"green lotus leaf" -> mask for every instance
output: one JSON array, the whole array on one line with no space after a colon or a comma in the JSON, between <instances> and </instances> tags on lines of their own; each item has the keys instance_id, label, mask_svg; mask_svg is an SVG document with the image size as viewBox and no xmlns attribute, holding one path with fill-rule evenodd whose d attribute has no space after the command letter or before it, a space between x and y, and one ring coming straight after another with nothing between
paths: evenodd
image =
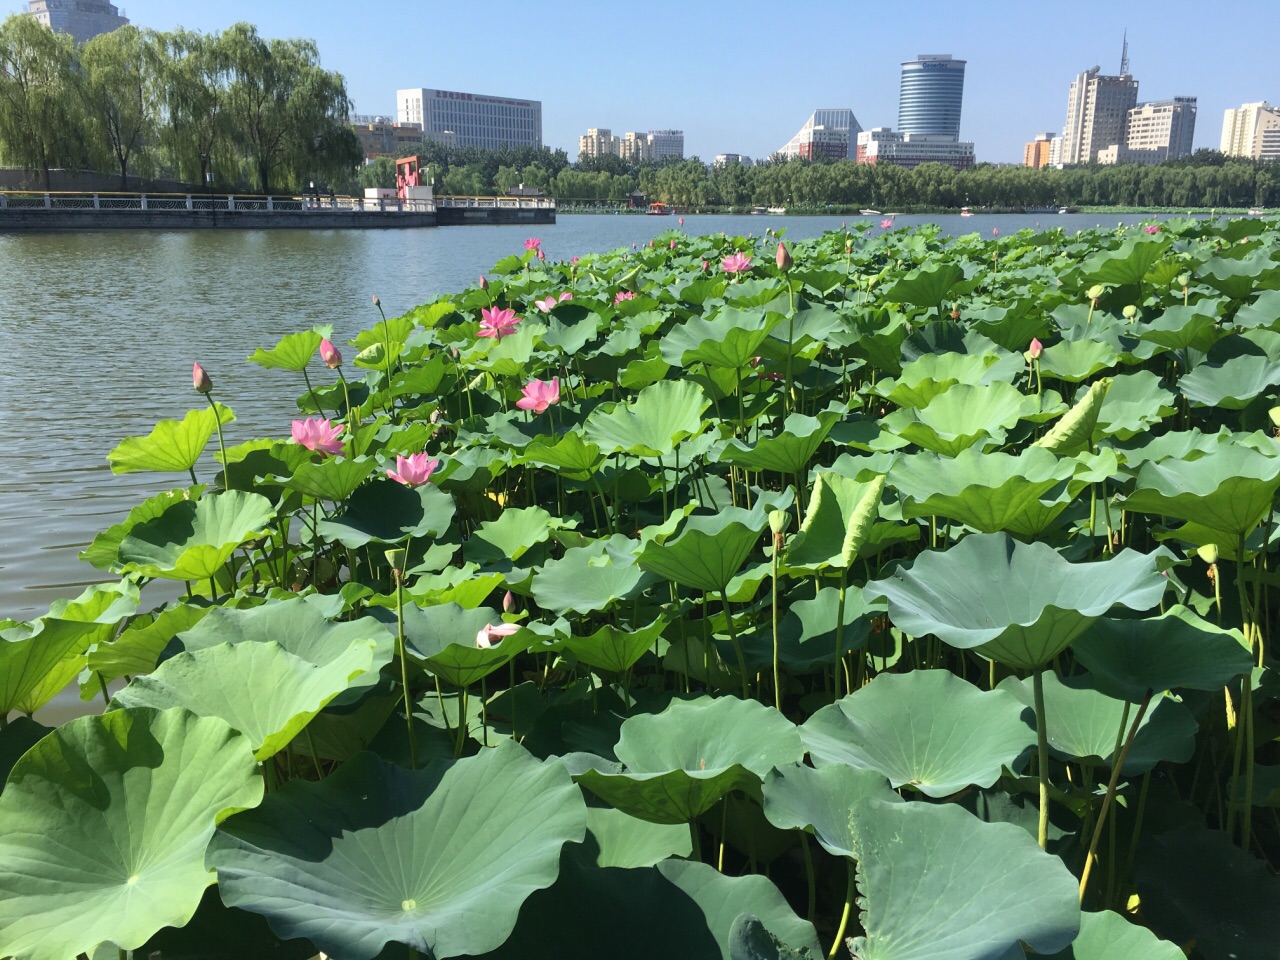
<instances>
[{"instance_id":1,"label":"green lotus leaf","mask_svg":"<svg viewBox=\"0 0 1280 960\"><path fill-rule=\"evenodd\" d=\"M1206 353L1226 332L1219 325L1220 316L1226 302L1220 299L1207 299L1188 306L1176 305L1166 308L1163 314L1152 321L1137 328L1139 338L1173 350L1193 349Z\"/></svg>"},{"instance_id":2,"label":"green lotus leaf","mask_svg":"<svg viewBox=\"0 0 1280 960\"><path fill-rule=\"evenodd\" d=\"M765 470L788 475L798 474L804 470L835 424L844 415L841 409L830 409L821 412L815 417L794 413L787 416L779 433L772 437L762 437L753 445L747 445L736 439L729 440L717 458L720 462L730 462L755 470Z\"/></svg>"},{"instance_id":3,"label":"green lotus leaf","mask_svg":"<svg viewBox=\"0 0 1280 960\"><path fill-rule=\"evenodd\" d=\"M1046 412L1037 397L1024 395L1006 381L979 386L957 384L935 398L923 409L904 409L893 412L881 422L885 427L907 441L937 453L954 456L964 449L986 440L1002 441L1007 431L1024 418L1034 418Z\"/></svg>"},{"instance_id":4,"label":"green lotus leaf","mask_svg":"<svg viewBox=\"0 0 1280 960\"><path fill-rule=\"evenodd\" d=\"M801 736L815 766L841 764L878 771L896 788L908 785L931 797L945 797L970 785L990 788L998 779L1004 766L1016 771L1020 759L1035 743L1035 730L1024 717L1025 709L1014 697L995 691L983 691L945 670L918 670L902 675L885 674L854 693L817 711L801 728Z\"/></svg>"},{"instance_id":5,"label":"green lotus leaf","mask_svg":"<svg viewBox=\"0 0 1280 960\"><path fill-rule=\"evenodd\" d=\"M1094 432L1112 382L1111 378L1104 378L1092 384L1084 396L1045 435L1035 442L1034 446L1044 448L1059 456L1071 455L1091 447Z\"/></svg>"},{"instance_id":6,"label":"green lotus leaf","mask_svg":"<svg viewBox=\"0 0 1280 960\"><path fill-rule=\"evenodd\" d=\"M590 613L608 608L614 602L632 597L654 579L636 563L635 542L621 535L567 550L561 558L549 560L533 578L531 588L535 601L541 606L558 614L569 612Z\"/></svg>"},{"instance_id":7,"label":"green lotus leaf","mask_svg":"<svg viewBox=\"0 0 1280 960\"><path fill-rule=\"evenodd\" d=\"M1012 379L1020 370L1016 356L999 357L989 354L951 353L927 353L902 366L900 377L882 379L872 387L872 392L899 407L923 407L956 383L977 386L1003 379Z\"/></svg>"},{"instance_id":8,"label":"green lotus leaf","mask_svg":"<svg viewBox=\"0 0 1280 960\"><path fill-rule=\"evenodd\" d=\"M1078 883L1059 858L1039 850L1034 837L1013 824L985 823L955 805L914 803L898 804L872 799L859 804L852 819L864 935L848 942L854 957L864 960L1003 960L1020 940L1040 954L1060 950L1075 938L1079 929Z\"/></svg>"},{"instance_id":9,"label":"green lotus leaf","mask_svg":"<svg viewBox=\"0 0 1280 960\"><path fill-rule=\"evenodd\" d=\"M743 914L738 917L730 931L729 944L729 960L811 960L813 954L808 950L792 948L770 932L758 918L750 914Z\"/></svg>"},{"instance_id":10,"label":"green lotus leaf","mask_svg":"<svg viewBox=\"0 0 1280 960\"><path fill-rule=\"evenodd\" d=\"M596 960L604 943L612 960L737 960L730 947L735 923L745 914L760 918L768 934L800 950L799 957L815 960L822 954L812 925L796 916L784 897L768 879L758 876L730 877L705 864L671 859L645 869L598 868L580 856L565 855L556 884L532 895L526 902L514 931L503 946L480 960Z\"/></svg>"},{"instance_id":11,"label":"green lotus leaf","mask_svg":"<svg viewBox=\"0 0 1280 960\"><path fill-rule=\"evenodd\" d=\"M820 346L828 344L837 333L844 331L847 324L843 317L829 306L812 304L803 298L799 298L793 311L780 323L773 327L769 336L761 346L759 352L763 358L776 362L785 362L787 357L811 356L816 353ZM774 309L781 310L783 305L779 302Z\"/></svg>"},{"instance_id":12,"label":"green lotus leaf","mask_svg":"<svg viewBox=\"0 0 1280 960\"><path fill-rule=\"evenodd\" d=\"M1147 690L1160 692L1177 689L1216 691L1250 671L1254 660L1241 632L1224 630L1203 619L1185 607L1176 606L1158 617L1142 619L1101 619L1073 643L1076 660L1088 670L1096 688L1109 696L1140 703Z\"/></svg>"},{"instance_id":13,"label":"green lotus leaf","mask_svg":"<svg viewBox=\"0 0 1280 960\"><path fill-rule=\"evenodd\" d=\"M319 783L292 780L257 809L226 821L209 849L208 861L217 871L220 894L227 905L264 915L281 938L305 937L326 953L356 960L370 960L392 941L443 958L484 953L505 942L515 925L520 906L532 891L550 886L557 876L562 845L583 840L586 828L585 804L560 763L541 763L510 740L473 757L418 772L395 767L365 752Z\"/></svg>"},{"instance_id":14,"label":"green lotus leaf","mask_svg":"<svg viewBox=\"0 0 1280 960\"><path fill-rule=\"evenodd\" d=\"M205 852L218 820L259 803L264 789L247 741L217 718L199 718L183 710L142 710L125 710L73 720L49 734L15 763L0 802L0 915L0 954L37 960L66 960L108 941L125 950L138 948L163 926L182 926L191 918L214 875L205 865Z\"/></svg>"},{"instance_id":15,"label":"green lotus leaf","mask_svg":"<svg viewBox=\"0 0 1280 960\"><path fill-rule=\"evenodd\" d=\"M1178 383L1179 390L1190 401L1207 406L1236 410L1244 409L1254 398L1280 384L1280 364L1266 356L1242 355L1231 358L1220 364L1203 363L1182 377Z\"/></svg>"},{"instance_id":16,"label":"green lotus leaf","mask_svg":"<svg viewBox=\"0 0 1280 960\"><path fill-rule=\"evenodd\" d=\"M1232 545L1252 531L1271 510L1275 492L1280 486L1280 458L1267 456L1241 444L1225 444L1217 447L1212 453L1195 460L1170 460L1144 463L1138 473L1133 491L1122 503L1123 509L1186 520L1220 533L1220 539L1209 541Z\"/></svg>"},{"instance_id":17,"label":"green lotus leaf","mask_svg":"<svg viewBox=\"0 0 1280 960\"><path fill-rule=\"evenodd\" d=\"M157 519L170 505L187 500L197 500L203 493L206 486L199 485L188 488L166 491L149 498L133 508L124 521L96 534L90 545L78 557L101 570L111 570L116 564L120 543L132 528L147 521Z\"/></svg>"},{"instance_id":18,"label":"green lotus leaf","mask_svg":"<svg viewBox=\"0 0 1280 960\"><path fill-rule=\"evenodd\" d=\"M587 810L588 847L595 847L595 866L629 868L650 867L670 857L689 857L692 850L691 832L684 825L657 824L638 819L615 809L604 807L592 807Z\"/></svg>"},{"instance_id":19,"label":"green lotus leaf","mask_svg":"<svg viewBox=\"0 0 1280 960\"><path fill-rule=\"evenodd\" d=\"M286 335L270 351L259 348L248 358L249 362L257 364L268 369L281 369L301 372L305 369L323 340L322 334L313 330L307 330Z\"/></svg>"},{"instance_id":20,"label":"green lotus leaf","mask_svg":"<svg viewBox=\"0 0 1280 960\"><path fill-rule=\"evenodd\" d=\"M1153 437L1149 434L1144 435L1140 442L1130 441L1128 446L1115 445L1115 451L1123 463L1135 470L1148 462L1159 462L1172 459L1191 461L1217 451L1220 446L1231 438L1231 433L1224 428L1218 433L1206 434L1195 428L1187 431L1174 431Z\"/></svg>"},{"instance_id":21,"label":"green lotus leaf","mask_svg":"<svg viewBox=\"0 0 1280 960\"><path fill-rule=\"evenodd\" d=\"M273 960L314 960L316 949L306 940L282 941L273 934L265 919L259 915L226 907L218 896L216 885L207 889L193 919L180 929L168 927L162 929L133 953L137 956L167 960L226 960L230 957L269 957Z\"/></svg>"},{"instance_id":22,"label":"green lotus leaf","mask_svg":"<svg viewBox=\"0 0 1280 960\"><path fill-rule=\"evenodd\" d=\"M702 433L704 429L702 414L712 404L698 384L688 380L670 380L656 383L641 390L631 404L613 404L596 408L587 419L584 429L587 440L609 453L622 452L645 457L666 457L673 452L677 443Z\"/></svg>"},{"instance_id":23,"label":"green lotus leaf","mask_svg":"<svg viewBox=\"0 0 1280 960\"><path fill-rule=\"evenodd\" d=\"M847 571L857 558L867 539L876 520L886 481L885 475L878 475L868 482L860 482L837 473L824 472L818 474L800 531L787 546L784 558L789 572L811 573L832 568Z\"/></svg>"},{"instance_id":24,"label":"green lotus leaf","mask_svg":"<svg viewBox=\"0 0 1280 960\"><path fill-rule=\"evenodd\" d=\"M760 352L760 348L774 327L784 320L783 315L758 309L746 310L724 307L708 317L695 315L670 331L660 342L661 355L668 364L687 368L698 362L730 369L744 369Z\"/></svg>"},{"instance_id":25,"label":"green lotus leaf","mask_svg":"<svg viewBox=\"0 0 1280 960\"><path fill-rule=\"evenodd\" d=\"M1083 339L1072 341L1063 341L1043 350L1039 363L1041 375L1072 383L1080 383L1100 371L1112 367L1117 361L1118 355L1116 350L1106 342L1096 340Z\"/></svg>"},{"instance_id":26,"label":"green lotus leaf","mask_svg":"<svg viewBox=\"0 0 1280 960\"><path fill-rule=\"evenodd\" d=\"M725 590L755 546L767 524L762 511L728 507L713 516L694 516L687 520L678 536L661 542L648 541L636 559L640 567L665 579L706 592Z\"/></svg>"},{"instance_id":27,"label":"green lotus leaf","mask_svg":"<svg viewBox=\"0 0 1280 960\"><path fill-rule=\"evenodd\" d=\"M202 497L197 501L178 501L168 506L160 516L134 526L119 543L118 560L126 571L158 578L182 580L199 580L211 578L241 544L264 535L275 517L275 510L265 497L242 491L228 491Z\"/></svg>"},{"instance_id":28,"label":"green lotus leaf","mask_svg":"<svg viewBox=\"0 0 1280 960\"><path fill-rule=\"evenodd\" d=\"M78 660L92 643L96 624L48 618L0 630L0 717L17 709L31 714L55 695L79 671ZM70 677L59 669L66 663L72 664ZM60 683L47 682L56 672L61 679Z\"/></svg>"},{"instance_id":29,"label":"green lotus leaf","mask_svg":"<svg viewBox=\"0 0 1280 960\"><path fill-rule=\"evenodd\" d=\"M589 768L574 779L615 808L649 822L672 824L692 821L734 789L757 790L763 777L773 767L799 762L804 752L798 730L780 713L757 702L728 697L702 698L690 701L674 701L660 714L634 716L623 722L615 753L626 769L618 774Z\"/></svg>"},{"instance_id":30,"label":"green lotus leaf","mask_svg":"<svg viewBox=\"0 0 1280 960\"><path fill-rule=\"evenodd\" d=\"M547 467L572 479L579 480L589 479L606 460L598 445L584 440L581 434L570 430L553 445L538 441L528 444L517 459L517 463L530 463Z\"/></svg>"},{"instance_id":31,"label":"green lotus leaf","mask_svg":"<svg viewBox=\"0 0 1280 960\"><path fill-rule=\"evenodd\" d=\"M326 499L346 499L341 513L320 521L317 528L321 537L354 550L373 542L384 544L400 543L408 539L437 538L447 531L456 510L453 498L430 483L412 488L385 477L360 486L346 498L340 497Z\"/></svg>"},{"instance_id":32,"label":"green lotus leaf","mask_svg":"<svg viewBox=\"0 0 1280 960\"><path fill-rule=\"evenodd\" d=\"M839 590L829 586L818 590L815 596L787 603L778 623L778 654L780 662L793 675L807 674L822 666L837 662L836 634L839 606ZM840 638L841 655L865 647L871 635L872 619L885 611L884 603L869 603L861 587L849 586L846 591L844 610L844 628ZM771 666L773 655L773 636L771 627L765 627L742 639L742 644L748 669L765 671Z\"/></svg>"},{"instance_id":33,"label":"green lotus leaf","mask_svg":"<svg viewBox=\"0 0 1280 960\"><path fill-rule=\"evenodd\" d=\"M954 459L927 453L904 457L893 466L889 478L899 493L903 519L938 516L966 524L985 534L1003 531L1019 536L1034 537L1046 530L1071 501L1081 484L1070 483L1076 466L1071 460L1058 458L1044 448L1028 447L1015 456L999 452L983 453L973 447L960 452Z\"/></svg>"},{"instance_id":34,"label":"green lotus leaf","mask_svg":"<svg viewBox=\"0 0 1280 960\"><path fill-rule=\"evenodd\" d=\"M547 331L542 336L540 346L545 349L552 349L570 357L575 356L582 352L586 345L599 336L603 320L597 313L572 303L564 303L554 308L554 314L547 318Z\"/></svg>"},{"instance_id":35,"label":"green lotus leaf","mask_svg":"<svg viewBox=\"0 0 1280 960\"><path fill-rule=\"evenodd\" d=\"M1121 286L1139 284L1168 247L1168 241L1163 237L1152 239L1140 239L1136 237L1125 241L1117 250L1100 252L1086 260L1080 267L1084 286L1099 284Z\"/></svg>"},{"instance_id":36,"label":"green lotus leaf","mask_svg":"<svg viewBox=\"0 0 1280 960\"><path fill-rule=\"evenodd\" d=\"M1096 427L1090 432L1103 437L1113 437L1120 440L1128 440L1163 422L1175 412L1175 400L1174 393L1161 385L1160 378L1149 370L1142 370L1134 373L1119 375L1113 378L1097 416Z\"/></svg>"},{"instance_id":37,"label":"green lotus leaf","mask_svg":"<svg viewBox=\"0 0 1280 960\"><path fill-rule=\"evenodd\" d=\"M1240 259L1213 257L1199 267L1195 272L1197 278L1234 301L1245 301L1259 288L1275 288L1275 279L1280 272L1265 251L1255 251L1250 255Z\"/></svg>"},{"instance_id":38,"label":"green lotus leaf","mask_svg":"<svg viewBox=\"0 0 1280 960\"><path fill-rule=\"evenodd\" d=\"M1051 671L1046 671L1044 678L1045 715L1050 748L1058 757L1095 762L1110 767L1116 756L1117 738L1125 711L1126 702L1108 696L1085 684L1087 680L1078 678L1067 684ZM1125 777L1144 773L1162 761L1184 762L1192 756L1198 725L1184 705L1170 697L1159 696L1144 716L1121 772ZM1034 707L1032 680L1021 681L1011 677L1002 682L997 689L1007 691L1028 707ZM1127 719L1131 725L1135 711L1129 710Z\"/></svg>"},{"instance_id":39,"label":"green lotus leaf","mask_svg":"<svg viewBox=\"0 0 1280 960\"><path fill-rule=\"evenodd\" d=\"M324 706L349 687L350 681L372 669L375 641L358 639L336 657L321 666L289 652L276 642L223 644L191 653L185 652L172 657L147 676L136 677L113 698L111 709L182 707L201 717L219 717L248 738L257 760L264 761L286 747Z\"/></svg>"},{"instance_id":40,"label":"green lotus leaf","mask_svg":"<svg viewBox=\"0 0 1280 960\"><path fill-rule=\"evenodd\" d=\"M1158 938L1149 930L1111 911L1104 911L1096 913L1082 913L1080 933L1070 946L1053 956L1050 960L1185 960L1185 956L1177 945Z\"/></svg>"},{"instance_id":41,"label":"green lotus leaf","mask_svg":"<svg viewBox=\"0 0 1280 960\"><path fill-rule=\"evenodd\" d=\"M191 628L212 609L183 603L172 607L133 619L112 643L99 645L88 653L86 664L91 671L107 682L129 675L138 675L148 673L155 668L161 653L177 634Z\"/></svg>"},{"instance_id":42,"label":"green lotus leaf","mask_svg":"<svg viewBox=\"0 0 1280 960\"><path fill-rule=\"evenodd\" d=\"M1134 871L1144 917L1159 934L1179 944L1195 941L1196 952L1208 960L1272 960L1280 934L1280 882L1265 862L1240 849L1227 834L1197 824L1182 826L1149 839L1140 848Z\"/></svg>"},{"instance_id":43,"label":"green lotus leaf","mask_svg":"<svg viewBox=\"0 0 1280 960\"><path fill-rule=\"evenodd\" d=\"M462 363L486 371L496 378L509 377L516 378L523 377L534 353L536 344L547 328L526 317L513 334L503 337L500 342L483 339L475 341L471 349L463 352Z\"/></svg>"},{"instance_id":44,"label":"green lotus leaf","mask_svg":"<svg viewBox=\"0 0 1280 960\"><path fill-rule=\"evenodd\" d=\"M882 294L887 302L907 304L941 310L943 302L954 287L965 279L964 269L952 261L926 265L902 277Z\"/></svg>"},{"instance_id":45,"label":"green lotus leaf","mask_svg":"<svg viewBox=\"0 0 1280 960\"><path fill-rule=\"evenodd\" d=\"M328 457L319 462L304 460L288 478L277 477L269 478L287 488L319 500L325 500L337 503L344 501L370 476L379 468L377 462L370 457L338 458Z\"/></svg>"},{"instance_id":46,"label":"green lotus leaf","mask_svg":"<svg viewBox=\"0 0 1280 960\"><path fill-rule=\"evenodd\" d=\"M1233 327L1240 329L1250 329L1260 327L1273 328L1280 317L1280 290L1268 290L1262 292L1255 300L1242 306L1232 319Z\"/></svg>"},{"instance_id":47,"label":"green lotus leaf","mask_svg":"<svg viewBox=\"0 0 1280 960\"><path fill-rule=\"evenodd\" d=\"M1020 544L1003 534L972 534L947 551L921 554L909 570L899 568L889 578L869 583L865 589L869 597L887 597L892 622L912 636L934 635L960 649L976 648L981 655L1019 669L1035 669L1048 662L1116 604L1143 611L1157 605L1169 582L1157 569L1168 553L1161 549L1147 556L1127 549L1105 562L1071 563L1045 543Z\"/></svg>"},{"instance_id":48,"label":"green lotus leaf","mask_svg":"<svg viewBox=\"0 0 1280 960\"><path fill-rule=\"evenodd\" d=\"M143 471L168 472L188 472L193 468L217 428L218 417L224 426L234 421L235 416L231 409L221 404L191 411L181 420L161 420L147 436L126 438L107 455L113 473L119 474Z\"/></svg>"},{"instance_id":49,"label":"green lotus leaf","mask_svg":"<svg viewBox=\"0 0 1280 960\"><path fill-rule=\"evenodd\" d=\"M797 829L811 830L818 843L836 857L854 857L854 839L853 817L856 806L867 799L878 799L893 803L905 802L890 787L883 774L875 770L836 763L815 768L799 764L775 768L765 779L762 790L764 814L770 823L783 830Z\"/></svg>"},{"instance_id":50,"label":"green lotus leaf","mask_svg":"<svg viewBox=\"0 0 1280 960\"><path fill-rule=\"evenodd\" d=\"M191 627L179 629L179 641L184 651L195 652L226 644L259 644L275 642L292 655L319 667L342 655L350 648L371 640L375 649L369 673L350 681L350 692L337 697L337 703L354 702L361 692L377 684L377 671L392 661L394 638L383 625L371 617L342 622L332 622L304 598L291 597L248 609L215 608Z\"/></svg>"},{"instance_id":51,"label":"green lotus leaf","mask_svg":"<svg viewBox=\"0 0 1280 960\"><path fill-rule=\"evenodd\" d=\"M562 648L573 654L579 661L597 669L620 673L629 669L648 651L652 649L669 621L660 617L648 626L635 630L627 630L608 624L601 627L588 637L572 635L561 642Z\"/></svg>"},{"instance_id":52,"label":"green lotus leaf","mask_svg":"<svg viewBox=\"0 0 1280 960\"><path fill-rule=\"evenodd\" d=\"M505 509L498 519L480 524L464 545L464 558L468 561L484 564L506 561L516 562L532 547L547 540L554 530L560 529L565 525L561 519L555 518L543 508L535 507Z\"/></svg>"},{"instance_id":53,"label":"green lotus leaf","mask_svg":"<svg viewBox=\"0 0 1280 960\"><path fill-rule=\"evenodd\" d=\"M528 631L521 631L511 636L492 641L491 647L477 647L477 634L487 626L501 621L494 612L486 608L464 609L456 603L450 602L428 607L406 607L403 612L406 649L413 656L422 660L430 671L454 686L466 687L497 670L529 647L536 637Z\"/></svg>"}]
</instances>

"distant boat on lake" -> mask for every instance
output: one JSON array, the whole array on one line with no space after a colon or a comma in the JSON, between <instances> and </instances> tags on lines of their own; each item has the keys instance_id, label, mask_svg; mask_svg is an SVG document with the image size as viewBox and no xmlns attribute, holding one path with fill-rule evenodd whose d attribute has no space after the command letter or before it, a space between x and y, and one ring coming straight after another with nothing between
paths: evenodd
<instances>
[{"instance_id":1,"label":"distant boat on lake","mask_svg":"<svg viewBox=\"0 0 1280 960\"><path fill-rule=\"evenodd\" d=\"M880 211L872 209L862 209L859 211L861 216L877 216L881 215Z\"/></svg>"}]
</instances>

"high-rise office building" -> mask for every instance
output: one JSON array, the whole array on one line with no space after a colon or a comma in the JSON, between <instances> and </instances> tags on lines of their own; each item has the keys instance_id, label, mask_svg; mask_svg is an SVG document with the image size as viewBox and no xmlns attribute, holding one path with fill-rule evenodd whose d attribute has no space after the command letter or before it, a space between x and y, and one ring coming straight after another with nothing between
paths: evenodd
<instances>
[{"instance_id":1,"label":"high-rise office building","mask_svg":"<svg viewBox=\"0 0 1280 960\"><path fill-rule=\"evenodd\" d=\"M903 134L888 128L874 128L858 134L856 141L856 161L860 164L887 164L909 169L928 163L939 163L960 171L971 168L975 163L974 142L962 141L948 135Z\"/></svg>"},{"instance_id":2,"label":"high-rise office building","mask_svg":"<svg viewBox=\"0 0 1280 960\"><path fill-rule=\"evenodd\" d=\"M29 0L27 13L45 26L56 31L71 34L78 44L84 42L95 36L112 31L129 23L128 19L120 14L116 6L103 0Z\"/></svg>"},{"instance_id":3,"label":"high-rise office building","mask_svg":"<svg viewBox=\"0 0 1280 960\"><path fill-rule=\"evenodd\" d=\"M668 159L684 159L684 134L682 130L650 130L646 136L653 153L653 158L659 162Z\"/></svg>"},{"instance_id":4,"label":"high-rise office building","mask_svg":"<svg viewBox=\"0 0 1280 960\"><path fill-rule=\"evenodd\" d=\"M1260 159L1280 159L1280 107L1274 107L1265 101L1244 104L1239 108L1225 110L1220 149L1223 154Z\"/></svg>"},{"instance_id":5,"label":"high-rise office building","mask_svg":"<svg viewBox=\"0 0 1280 960\"><path fill-rule=\"evenodd\" d=\"M424 137L449 142L459 147L478 147L486 149L499 149L504 146L521 147L542 147L542 109L540 101L527 100L422 88L410 88L396 91L398 123L421 123Z\"/></svg>"},{"instance_id":6,"label":"high-rise office building","mask_svg":"<svg viewBox=\"0 0 1280 960\"><path fill-rule=\"evenodd\" d=\"M1176 97L1171 99L1141 104L1129 111L1127 116L1125 141L1130 161L1155 163L1190 155L1193 151L1193 144L1197 107L1197 97Z\"/></svg>"},{"instance_id":7,"label":"high-rise office building","mask_svg":"<svg viewBox=\"0 0 1280 960\"><path fill-rule=\"evenodd\" d=\"M777 152L788 159L798 158L812 160L820 158L834 160L849 158L853 155L857 137L862 129L851 109L843 108L824 108L814 112L791 140Z\"/></svg>"},{"instance_id":8,"label":"high-rise office building","mask_svg":"<svg viewBox=\"0 0 1280 960\"><path fill-rule=\"evenodd\" d=\"M1102 75L1096 66L1076 76L1071 85L1063 134L1062 163L1067 164L1086 164L1097 159L1098 153L1108 147L1125 143L1128 114L1137 105L1138 83L1126 70L1119 75Z\"/></svg>"},{"instance_id":9,"label":"high-rise office building","mask_svg":"<svg viewBox=\"0 0 1280 960\"><path fill-rule=\"evenodd\" d=\"M951 55L920 55L914 60L901 62L898 133L916 135L947 136L959 140L966 61L954 59Z\"/></svg>"}]
</instances>

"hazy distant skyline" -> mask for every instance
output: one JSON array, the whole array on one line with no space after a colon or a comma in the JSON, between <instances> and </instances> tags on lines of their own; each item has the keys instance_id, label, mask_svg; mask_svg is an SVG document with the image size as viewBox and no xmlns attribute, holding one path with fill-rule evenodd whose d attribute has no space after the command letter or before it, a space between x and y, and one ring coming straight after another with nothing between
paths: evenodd
<instances>
[{"instance_id":1,"label":"hazy distant skyline","mask_svg":"<svg viewBox=\"0 0 1280 960\"><path fill-rule=\"evenodd\" d=\"M782 147L816 108L850 107L863 127L896 126L900 62L924 53L950 54L967 62L961 137L975 142L978 162L1021 163L1023 144L1040 131L1062 132L1069 84L1076 74L1097 64L1106 74L1118 71L1125 29L1141 102L1188 95L1198 97L1195 148L1218 147L1224 109L1263 99L1280 102L1280 68L1251 39L1273 37L1280 26L1280 5L1274 0L1223 0L1209 8L1196 0L1078 0L1068 6L1001 0L859 4L827 0L701 4L663 0L617 7L590 0L562 0L542 5L493 0L481 7L447 3L429 7L378 0L357 4L325 0L221 0L217 4L179 5L170 0L127 0L116 5L139 27L220 31L240 19L256 24L262 36L314 38L325 68L343 73L356 113L394 115L397 88L426 87L542 100L544 143L576 158L578 138L591 126L614 130L684 129L686 155L711 159L725 151L762 158ZM3 0L4 13L24 11L26 2Z\"/></svg>"}]
</instances>

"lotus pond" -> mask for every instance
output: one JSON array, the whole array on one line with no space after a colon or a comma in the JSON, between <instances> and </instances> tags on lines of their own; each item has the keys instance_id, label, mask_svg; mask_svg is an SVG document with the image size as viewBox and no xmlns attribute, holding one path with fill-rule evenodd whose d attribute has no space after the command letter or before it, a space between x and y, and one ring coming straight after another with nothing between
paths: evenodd
<instances>
[{"instance_id":1,"label":"lotus pond","mask_svg":"<svg viewBox=\"0 0 1280 960\"><path fill-rule=\"evenodd\" d=\"M1280 935L1280 685L1273 665L1280 440L1280 230L1256 221L1182 221L1132 230L940 238L935 229L851 229L800 242L668 232L650 247L554 262L532 240L471 288L371 325L349 343L333 345L328 328L297 332L248 359L278 373L292 438L243 438L215 370L194 370L194 409L112 449L112 470L165 472L179 479L96 537L83 559L114 578L28 622L0 621L0 955L18 958L445 957L933 960L1275 958ZM72 683L104 711L49 730L30 715Z\"/></svg>"}]
</instances>

